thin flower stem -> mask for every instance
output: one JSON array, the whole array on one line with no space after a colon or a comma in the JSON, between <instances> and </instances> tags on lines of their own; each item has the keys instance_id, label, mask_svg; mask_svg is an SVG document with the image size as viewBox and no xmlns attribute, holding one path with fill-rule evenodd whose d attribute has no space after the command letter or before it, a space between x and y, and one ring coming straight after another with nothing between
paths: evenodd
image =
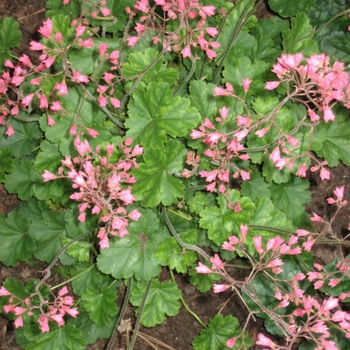
<instances>
[{"instance_id":1,"label":"thin flower stem","mask_svg":"<svg viewBox=\"0 0 350 350\"><path fill-rule=\"evenodd\" d=\"M108 342L108 344L106 350L112 350L113 347L114 349L114 345L118 332L118 328L120 324L124 317L128 303L129 303L131 292L132 286L132 282L133 282L132 278L127 279L126 289L126 293L124 297L123 303L117 320L112 334ZM118 344L116 344L115 348L118 348Z\"/></svg>"},{"instance_id":2,"label":"thin flower stem","mask_svg":"<svg viewBox=\"0 0 350 350\"><path fill-rule=\"evenodd\" d=\"M133 332L133 335L130 344L127 348L127 350L132 350L134 346L136 340L139 327L141 322L141 318L143 313L147 298L148 294L152 282L152 278L148 283L144 294L142 300L141 304L138 311L139 311L138 315Z\"/></svg>"},{"instance_id":3,"label":"thin flower stem","mask_svg":"<svg viewBox=\"0 0 350 350\"><path fill-rule=\"evenodd\" d=\"M57 285L50 288L51 291L58 288L71 282L83 275L87 272L91 270L96 264L95 263L91 265L91 266L80 273L69 279Z\"/></svg>"},{"instance_id":4,"label":"thin flower stem","mask_svg":"<svg viewBox=\"0 0 350 350\"><path fill-rule=\"evenodd\" d=\"M52 261L42 273L45 273L44 277L39 281L37 283L35 287L35 291L39 298L40 302L40 303L39 307L42 314L46 314L45 313L43 309L42 306L45 302L44 298L39 290L40 286L45 283L45 282L51 275L51 270L53 267L57 262L60 257L66 250L67 249L76 242L94 232L94 230L90 230L86 232L71 240L68 244L61 248Z\"/></svg>"},{"instance_id":5,"label":"thin flower stem","mask_svg":"<svg viewBox=\"0 0 350 350\"><path fill-rule=\"evenodd\" d=\"M163 212L163 216L166 224L169 230L175 239L181 247L185 250L190 250L195 251L207 260L209 261L210 257L207 253L206 253L200 248L194 245L189 245L183 242L171 223L169 218L167 214L167 210L164 206L162 210Z\"/></svg>"},{"instance_id":6,"label":"thin flower stem","mask_svg":"<svg viewBox=\"0 0 350 350\"><path fill-rule=\"evenodd\" d=\"M185 308L197 321L204 329L207 329L207 327L201 320L198 315L193 312L189 307L181 295L180 299L182 303ZM170 274L174 283L176 283L174 275L172 270L170 268L169 270Z\"/></svg>"}]
</instances>

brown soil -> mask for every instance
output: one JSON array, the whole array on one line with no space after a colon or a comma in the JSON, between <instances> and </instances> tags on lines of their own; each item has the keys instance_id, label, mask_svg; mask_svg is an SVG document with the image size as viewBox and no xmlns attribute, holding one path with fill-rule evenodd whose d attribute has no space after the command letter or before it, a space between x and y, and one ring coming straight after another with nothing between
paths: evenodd
<instances>
[{"instance_id":1,"label":"brown soil","mask_svg":"<svg viewBox=\"0 0 350 350\"><path fill-rule=\"evenodd\" d=\"M142 326L134 349L139 350L163 349L186 350L191 349L191 340L198 335L202 328L194 318L182 306L179 313L176 317L169 318L161 325L148 329ZM206 323L220 311L223 315L233 315L239 319L240 323L244 324L247 317L247 312L238 297L228 292L217 295L211 291L204 294L199 293L188 281L188 276L177 276L176 280L183 293L183 297L190 308ZM27 53L34 62L37 58L37 54L28 50L30 40L38 40L37 30L45 18L45 6L46 0L1 0L0 5L0 17L11 16L19 21L23 37L21 43L21 47L13 52L18 56L22 53ZM322 182L315 176L310 176L312 198L312 202L307 209L310 214L313 210L321 216L332 217L332 208L326 204L326 200L335 188L347 184L350 178L350 169L341 164L332 170L332 180ZM10 276L24 282L30 278L39 278L38 270L44 269L40 266L31 266L20 263L14 268L8 268L0 265L0 285L5 278ZM12 322L7 320L4 316L0 314L0 350L15 350L20 349L16 344ZM0 186L0 213L6 215L18 205L18 199L14 196L8 195L4 189ZM332 247L315 247L315 255L320 262L327 263L340 254L339 250ZM350 209L348 205L341 213L333 228L337 234L346 234L349 220ZM262 321L249 323L247 330L254 343L258 332L264 331ZM112 348L116 350L124 349L125 343L125 335L120 335ZM107 340L100 340L95 344L90 346L86 349L100 350L105 348ZM267 17L272 16L264 6L259 13L259 17ZM133 325L134 319L134 310L130 307L127 314ZM160 276L167 281L170 277L165 269ZM347 190L346 198L350 204L350 194ZM245 276L237 276L238 280ZM162 346L159 342L163 342Z\"/></svg>"}]
</instances>

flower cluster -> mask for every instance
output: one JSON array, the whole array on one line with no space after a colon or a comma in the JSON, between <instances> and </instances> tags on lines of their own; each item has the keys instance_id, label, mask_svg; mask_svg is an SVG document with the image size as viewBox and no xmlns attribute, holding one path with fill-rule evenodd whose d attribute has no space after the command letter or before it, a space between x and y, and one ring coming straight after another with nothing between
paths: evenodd
<instances>
[{"instance_id":1,"label":"flower cluster","mask_svg":"<svg viewBox=\"0 0 350 350\"><path fill-rule=\"evenodd\" d=\"M278 87L281 82L292 82L296 93L294 98L300 97L301 101L306 98L309 102L306 106L308 107L309 115L312 122L317 122L320 118L313 109L314 105L322 114L325 122L334 121L335 117L331 109L335 102L343 102L346 107L350 109L350 92L349 77L344 68L344 63L336 61L333 65L330 65L330 58L324 54L316 55L312 55L306 59L305 65L300 65L303 60L302 52L294 54L283 54L278 60L277 64L275 64L272 70L280 80L278 81L270 81L266 83L265 89L272 90Z\"/></svg>"},{"instance_id":2,"label":"flower cluster","mask_svg":"<svg viewBox=\"0 0 350 350\"><path fill-rule=\"evenodd\" d=\"M70 196L70 199L81 202L78 206L79 212L78 220L84 222L86 218L86 210L90 208L92 214L100 215L104 225L100 227L98 235L100 248L109 248L109 243L108 234L123 237L129 233L127 227L129 223L129 219L137 221L142 214L135 209L128 213L126 207L134 202L135 198L131 191L131 184L135 183L136 179L131 174L131 170L138 167L135 158L143 153L143 148L138 145L131 147L132 139L127 139L119 145L123 152L123 156L115 164L110 160L114 152L114 145L110 144L106 146L106 156L101 156L99 147L93 153L87 140L81 141L79 136L77 136L74 143L80 157L66 157L61 163L69 170L65 176L63 166L58 171L58 176L46 170L42 176L45 182L59 178L69 178L73 183L72 188L79 190ZM78 166L78 170L74 169Z\"/></svg>"},{"instance_id":3,"label":"flower cluster","mask_svg":"<svg viewBox=\"0 0 350 350\"><path fill-rule=\"evenodd\" d=\"M164 41L165 50L181 51L182 57L194 57L190 48L199 46L202 51L204 51L208 58L212 59L216 57L216 53L213 49L219 48L220 44L214 41L208 41L218 35L218 30L214 27L207 26L206 23L207 18L215 15L215 6L201 6L198 0L155 0L156 6L151 7L148 0L138 0L134 6L134 10L128 9L129 14L131 18L135 16L138 11L142 13L140 20L134 28L138 35L136 36L130 36L127 40L129 46L134 46L145 32L149 29L157 33L153 38L154 44ZM165 29L168 25L169 20L178 21L178 28L174 33ZM165 15L166 19L162 19L158 13L157 6L160 6Z\"/></svg>"},{"instance_id":4,"label":"flower cluster","mask_svg":"<svg viewBox=\"0 0 350 350\"><path fill-rule=\"evenodd\" d=\"M64 317L67 314L75 318L79 313L77 308L72 307L74 304L74 299L70 296L65 296L68 292L67 287L63 287L58 293L58 296L51 302L47 301L45 305L47 309L46 312L42 313L37 320L40 326L42 333L49 332L49 321L55 321L59 327L65 324ZM31 305L31 298L37 294L34 294L23 300L16 296L11 294L3 285L0 289L0 296L5 296L9 297L9 304L3 306L4 313L12 313L17 317L14 322L15 328L23 327L23 316L26 312L28 316L33 316L33 310L40 307Z\"/></svg>"}]
</instances>

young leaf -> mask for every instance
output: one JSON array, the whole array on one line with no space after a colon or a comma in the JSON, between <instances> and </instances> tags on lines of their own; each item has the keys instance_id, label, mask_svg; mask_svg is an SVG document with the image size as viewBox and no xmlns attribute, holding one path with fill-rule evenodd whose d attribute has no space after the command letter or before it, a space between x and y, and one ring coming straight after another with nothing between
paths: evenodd
<instances>
[{"instance_id":1,"label":"young leaf","mask_svg":"<svg viewBox=\"0 0 350 350\"><path fill-rule=\"evenodd\" d=\"M208 325L208 328L201 331L199 336L195 337L192 343L194 350L221 350L227 348L225 345L228 339L234 336L238 336L242 331L238 329L239 325L238 319L230 315L226 316L219 314L214 316L210 321ZM247 334L244 335L247 337Z\"/></svg>"},{"instance_id":2,"label":"young leaf","mask_svg":"<svg viewBox=\"0 0 350 350\"><path fill-rule=\"evenodd\" d=\"M197 259L196 253L190 250L185 250L181 248L181 247L174 238L168 238L161 242L155 253L159 261L162 266L168 266L172 269L174 269L179 273L183 273L187 272L187 267L193 264ZM196 244L196 239L197 235L195 230L191 230L191 231L180 234L181 239L187 244Z\"/></svg>"},{"instance_id":3,"label":"young leaf","mask_svg":"<svg viewBox=\"0 0 350 350\"><path fill-rule=\"evenodd\" d=\"M148 281L153 277L158 275L160 268L159 262L154 253L156 248L162 240L168 237L158 228L159 224L159 220L153 212L149 210L144 210L138 222L131 222L128 227L130 234L122 238L111 239L109 249L103 249L97 259L97 265L100 271L106 274L111 274L115 279L129 278L133 276L138 280L143 280Z\"/></svg>"},{"instance_id":4,"label":"young leaf","mask_svg":"<svg viewBox=\"0 0 350 350\"><path fill-rule=\"evenodd\" d=\"M44 350L49 349L72 350L84 350L86 346L86 343L82 336L82 331L74 326L70 325L66 325L61 327L51 327L56 328L47 333L42 334L35 339L25 350Z\"/></svg>"},{"instance_id":5,"label":"young leaf","mask_svg":"<svg viewBox=\"0 0 350 350\"><path fill-rule=\"evenodd\" d=\"M35 170L39 172L40 174L44 173L45 169L54 173L56 173L58 168L62 165L61 162L62 158L63 158L61 154L58 150L58 145L45 140L40 143L40 151L37 156L34 165Z\"/></svg>"},{"instance_id":6,"label":"young leaf","mask_svg":"<svg viewBox=\"0 0 350 350\"><path fill-rule=\"evenodd\" d=\"M181 293L176 284L170 281L161 283L158 279L152 279L150 288L149 289L146 300L144 310L141 317L141 323L146 327L151 327L164 322L166 316L176 316L180 307L178 300L181 296ZM146 283L138 282L132 290L130 301L134 306L140 306L146 289Z\"/></svg>"},{"instance_id":7,"label":"young leaf","mask_svg":"<svg viewBox=\"0 0 350 350\"><path fill-rule=\"evenodd\" d=\"M153 149L159 149L163 147L168 135L175 137L187 136L189 129L196 127L201 118L199 114L195 108L191 107L189 102L186 98L178 97L173 97L169 84L161 82L157 83L150 83L144 90L141 86L133 93L132 98L128 105L129 113L129 117L124 124L128 130L126 136L132 138L135 144L139 143L146 148Z\"/></svg>"},{"instance_id":8,"label":"young leaf","mask_svg":"<svg viewBox=\"0 0 350 350\"><path fill-rule=\"evenodd\" d=\"M291 19L291 29L284 30L282 34L283 38L283 45L285 53L294 53L303 52L306 57L312 54L318 53L318 46L312 37L312 33L313 29L309 22L308 18L304 12L301 12Z\"/></svg>"},{"instance_id":9,"label":"young leaf","mask_svg":"<svg viewBox=\"0 0 350 350\"><path fill-rule=\"evenodd\" d=\"M149 48L142 53L138 51L130 54L128 57L129 64L128 62L124 63L122 69L122 73L125 78L135 78L139 74L155 60L159 53L155 49ZM150 68L142 78L142 82L143 81L147 83L152 82L156 83L160 82L164 82L172 84L178 79L178 74L175 69L171 68L165 66L162 62L165 58L161 58Z\"/></svg>"},{"instance_id":10,"label":"young leaf","mask_svg":"<svg viewBox=\"0 0 350 350\"><path fill-rule=\"evenodd\" d=\"M11 59L11 53L10 49L15 47L19 47L22 34L19 29L19 24L14 18L10 17L6 17L3 19L0 18L0 48L1 46L0 55L0 72L4 71L4 63L7 59Z\"/></svg>"},{"instance_id":11,"label":"young leaf","mask_svg":"<svg viewBox=\"0 0 350 350\"><path fill-rule=\"evenodd\" d=\"M146 149L143 156L145 163L139 165L139 167L132 172L137 181L133 186L132 191L138 200L142 200L142 205L148 207L155 207L161 203L166 206L168 206L176 202L177 198L181 198L184 194L184 186L181 180L175 177L173 173L179 173L183 167L183 162L186 152L184 147L178 140L169 140L163 149Z\"/></svg>"},{"instance_id":12,"label":"young leaf","mask_svg":"<svg viewBox=\"0 0 350 350\"><path fill-rule=\"evenodd\" d=\"M203 209L200 213L201 218L200 221L200 227L204 228L208 230L208 237L220 246L228 237L230 235L236 234L240 232L239 228L241 224L248 224L253 217L255 208L254 203L247 197L240 197L240 193L236 190L231 190L229 197L231 206L236 207L236 211L232 208L228 208L228 203L224 196L219 195L217 199L218 205L217 207L210 207Z\"/></svg>"},{"instance_id":13,"label":"young leaf","mask_svg":"<svg viewBox=\"0 0 350 350\"><path fill-rule=\"evenodd\" d=\"M85 309L89 312L89 316L98 326L102 327L108 324L112 316L115 316L117 313L117 309L116 300L117 296L116 292L107 286L103 286L100 290L95 290L90 289L86 290L84 294L82 294L82 299L84 302Z\"/></svg>"},{"instance_id":14,"label":"young leaf","mask_svg":"<svg viewBox=\"0 0 350 350\"><path fill-rule=\"evenodd\" d=\"M27 219L15 211L10 213L6 218L0 215L0 239L1 243L0 248L0 261L7 266L15 266L19 260L25 261L29 259L35 249L34 241L28 234L28 223Z\"/></svg>"}]
</instances>

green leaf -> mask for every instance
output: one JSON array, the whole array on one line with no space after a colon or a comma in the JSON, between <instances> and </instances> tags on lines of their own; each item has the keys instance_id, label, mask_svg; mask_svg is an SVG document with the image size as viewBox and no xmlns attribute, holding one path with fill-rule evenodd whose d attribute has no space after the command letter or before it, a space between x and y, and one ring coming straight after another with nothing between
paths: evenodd
<instances>
[{"instance_id":1,"label":"green leaf","mask_svg":"<svg viewBox=\"0 0 350 350\"><path fill-rule=\"evenodd\" d=\"M204 293L211 289L214 283L222 279L220 275L215 273L205 274L201 274L197 273L195 269L193 268L189 270L190 279L190 283L194 285L197 285L197 289L202 293ZM211 268L212 267L209 263L205 262L206 265Z\"/></svg>"},{"instance_id":2,"label":"green leaf","mask_svg":"<svg viewBox=\"0 0 350 350\"><path fill-rule=\"evenodd\" d=\"M123 63L122 69L122 73L125 78L135 78L141 73L155 60L159 53L155 49L150 48L142 52L137 52L131 53L128 57L129 62ZM142 81L149 83L150 82L158 83L159 82L164 82L172 84L178 79L178 74L175 69L171 68L165 66L163 62L165 57L163 56L150 68L142 78Z\"/></svg>"},{"instance_id":3,"label":"green leaf","mask_svg":"<svg viewBox=\"0 0 350 350\"><path fill-rule=\"evenodd\" d=\"M196 107L201 116L203 120L206 118L210 118L215 116L217 112L217 106L216 101L214 97L214 92L215 84L207 84L203 81L192 80L189 88L190 92L190 100L192 106Z\"/></svg>"},{"instance_id":4,"label":"green leaf","mask_svg":"<svg viewBox=\"0 0 350 350\"><path fill-rule=\"evenodd\" d=\"M10 212L6 219L0 214L0 239L1 243L0 248L0 261L7 266L15 266L19 260L25 261L29 259L35 249L35 245L33 239L27 234L28 228L28 222L26 218L22 216L17 212Z\"/></svg>"},{"instance_id":5,"label":"green leaf","mask_svg":"<svg viewBox=\"0 0 350 350\"><path fill-rule=\"evenodd\" d=\"M347 110L343 107L333 108L336 116L335 122L326 123L323 121L315 128L312 139L311 150L315 151L318 156L325 159L330 167L335 167L341 160L346 166L350 165L350 154L349 150L350 146L350 137L347 130L350 126Z\"/></svg>"},{"instance_id":6,"label":"green leaf","mask_svg":"<svg viewBox=\"0 0 350 350\"><path fill-rule=\"evenodd\" d=\"M103 286L100 290L95 290L89 289L82 295L82 299L85 303L84 305L86 309L89 313L89 317L99 326L104 326L108 324L112 316L115 316L117 313L117 308L116 301L117 295L115 291L111 289L107 286Z\"/></svg>"},{"instance_id":7,"label":"green leaf","mask_svg":"<svg viewBox=\"0 0 350 350\"><path fill-rule=\"evenodd\" d=\"M111 274L115 279L129 278L133 276L138 280L143 280L147 281L158 274L160 270L160 266L157 258L154 253L155 249L164 238L168 237L159 228L159 221L156 215L150 210L142 210L142 215L138 222L131 222L128 228L130 232L127 236L110 240L110 247L107 249L103 249L97 259L97 265L100 271L106 274Z\"/></svg>"},{"instance_id":8,"label":"green leaf","mask_svg":"<svg viewBox=\"0 0 350 350\"><path fill-rule=\"evenodd\" d=\"M69 318L67 324L71 325L75 325L76 327L82 331L82 335L84 340L89 344L94 344L99 339L106 339L110 338L114 327L115 327L116 320L115 317L111 317L107 325L101 327L91 320L89 316L89 313L85 311L82 307L83 303L79 303L79 314L77 318Z\"/></svg>"},{"instance_id":9,"label":"green leaf","mask_svg":"<svg viewBox=\"0 0 350 350\"><path fill-rule=\"evenodd\" d=\"M231 190L229 197L230 202L232 206L236 206L236 212L231 208L228 207L228 203L224 196L220 195L217 197L218 207L210 207L203 209L200 213L201 218L200 221L200 227L204 228L208 230L208 237L218 245L220 246L229 236L240 232L239 228L241 224L248 224L253 217L255 207L253 202L247 197L240 197L240 193L235 190Z\"/></svg>"},{"instance_id":10,"label":"green leaf","mask_svg":"<svg viewBox=\"0 0 350 350\"><path fill-rule=\"evenodd\" d=\"M228 64L225 68L223 72L224 77L223 82L229 82L236 86L242 86L242 79L248 78L252 80L249 91L250 93L258 95L263 91L267 78L270 74L271 67L270 63L266 63L262 61L257 61L252 63L250 59L246 57L240 57L235 60L234 64Z\"/></svg>"},{"instance_id":11,"label":"green leaf","mask_svg":"<svg viewBox=\"0 0 350 350\"><path fill-rule=\"evenodd\" d=\"M39 172L40 174L44 173L45 169L54 173L56 173L58 168L63 164L61 164L62 156L58 149L58 144L54 144L46 140L43 140L40 145L40 151L37 156L34 165L35 170Z\"/></svg>"},{"instance_id":12,"label":"green leaf","mask_svg":"<svg viewBox=\"0 0 350 350\"><path fill-rule=\"evenodd\" d=\"M271 187L271 199L275 207L286 215L287 218L291 219L295 226L302 226L298 224L303 222L304 215L305 211L305 204L309 203L311 199L311 195L308 190L309 186L309 182L298 177L292 177L290 181L285 184L277 185L279 184L273 184Z\"/></svg>"},{"instance_id":13,"label":"green leaf","mask_svg":"<svg viewBox=\"0 0 350 350\"><path fill-rule=\"evenodd\" d=\"M111 277L101 273L96 267L96 265L91 265L88 263L78 263L74 265L75 270L72 275L73 279L72 286L74 294L81 296L85 291L89 289L94 290L99 290L100 286L107 283L111 282Z\"/></svg>"},{"instance_id":14,"label":"green leaf","mask_svg":"<svg viewBox=\"0 0 350 350\"><path fill-rule=\"evenodd\" d=\"M169 266L171 269L175 269L178 273L183 273L187 272L187 267L193 264L197 259L196 253L190 250L184 250L177 242L174 238L169 238L161 242L155 253L161 265L165 266ZM195 230L179 234L182 241L188 244L196 244L196 240L197 234Z\"/></svg>"},{"instance_id":15,"label":"green leaf","mask_svg":"<svg viewBox=\"0 0 350 350\"><path fill-rule=\"evenodd\" d=\"M40 221L38 220L33 221L30 225L28 233L36 242L36 249L34 253L35 258L41 261L50 262L61 248L61 239L66 235L64 218L63 217L63 213L61 213L50 211L46 211L42 213L42 217Z\"/></svg>"},{"instance_id":16,"label":"green leaf","mask_svg":"<svg viewBox=\"0 0 350 350\"><path fill-rule=\"evenodd\" d=\"M271 184L265 182L261 175L258 171L254 171L251 176L250 180L248 181L243 182L241 186L241 194L248 197L253 201L254 201L258 198L266 197L264 198L270 198L270 188Z\"/></svg>"},{"instance_id":17,"label":"green leaf","mask_svg":"<svg viewBox=\"0 0 350 350\"><path fill-rule=\"evenodd\" d=\"M63 5L63 2L54 0L48 0L46 3L46 8L49 10L45 13L47 18L51 18L54 16L58 14L65 15L69 15L72 20L80 16L81 2L80 0L74 2L70 1L67 5Z\"/></svg>"},{"instance_id":18,"label":"green leaf","mask_svg":"<svg viewBox=\"0 0 350 350\"><path fill-rule=\"evenodd\" d=\"M39 129L38 124L33 122L29 123L12 119L11 124L14 130L15 134L10 137L0 137L0 150L6 148L12 151L15 156L19 158L26 156L32 153L34 148L38 145L38 140L42 135ZM6 128L2 126L0 129L0 135Z\"/></svg>"},{"instance_id":19,"label":"green leaf","mask_svg":"<svg viewBox=\"0 0 350 350\"><path fill-rule=\"evenodd\" d=\"M0 18L0 72L4 71L4 63L7 59L11 59L11 53L10 49L15 47L19 47L22 34L19 28L19 24L14 18L10 17L6 17L3 19Z\"/></svg>"},{"instance_id":20,"label":"green leaf","mask_svg":"<svg viewBox=\"0 0 350 350\"><path fill-rule=\"evenodd\" d=\"M178 199L184 195L184 186L181 180L175 177L173 173L179 173L183 167L183 162L186 152L184 147L178 140L169 140L166 144L164 149L146 149L143 156L145 163L139 165L139 167L132 172L137 181L133 186L133 193L137 199L142 201L142 205L148 207L155 207L161 203L166 206L176 203Z\"/></svg>"},{"instance_id":21,"label":"green leaf","mask_svg":"<svg viewBox=\"0 0 350 350\"><path fill-rule=\"evenodd\" d=\"M201 331L199 336L195 337L192 343L194 350L217 350L228 349L225 344L226 344L227 340L234 336L238 336L242 330L238 330L239 322L237 318L230 315L226 316L220 314L215 316L209 321L208 328ZM244 345L249 346L248 343Z\"/></svg>"},{"instance_id":22,"label":"green leaf","mask_svg":"<svg viewBox=\"0 0 350 350\"><path fill-rule=\"evenodd\" d=\"M202 192L195 192L194 196L187 200L187 202L189 206L190 211L193 213L199 214L202 209L209 204L209 200L207 196Z\"/></svg>"},{"instance_id":23,"label":"green leaf","mask_svg":"<svg viewBox=\"0 0 350 350\"><path fill-rule=\"evenodd\" d=\"M322 39L321 44L320 42L321 51L326 53L334 61L344 62L347 67L350 63L350 52L349 33L339 32L332 32L330 37L326 37Z\"/></svg>"},{"instance_id":24,"label":"green leaf","mask_svg":"<svg viewBox=\"0 0 350 350\"><path fill-rule=\"evenodd\" d=\"M285 53L294 53L303 52L306 57L312 54L318 53L318 47L317 43L313 39L312 34L313 30L312 26L309 24L309 20L307 16L304 12L301 12L291 19L291 29L287 29L283 31L283 45Z\"/></svg>"},{"instance_id":25,"label":"green leaf","mask_svg":"<svg viewBox=\"0 0 350 350\"><path fill-rule=\"evenodd\" d=\"M88 262L91 256L91 251L93 247L93 244L89 242L83 241L79 241L75 242L68 247L65 253L72 257L77 259L80 262ZM66 238L61 239L63 246L68 245L71 241L72 240Z\"/></svg>"},{"instance_id":26,"label":"green leaf","mask_svg":"<svg viewBox=\"0 0 350 350\"><path fill-rule=\"evenodd\" d=\"M42 334L33 341L25 350L45 350L49 349L70 350L84 350L87 344L86 343L82 336L82 331L71 325L66 325L50 331L50 332Z\"/></svg>"},{"instance_id":27,"label":"green leaf","mask_svg":"<svg viewBox=\"0 0 350 350\"><path fill-rule=\"evenodd\" d=\"M33 192L33 183L31 179L35 174L33 167L33 160L24 160L19 163L15 163L15 167L11 174L8 175L5 183L5 187L9 193L17 193L19 198L22 200L28 200L32 196Z\"/></svg>"},{"instance_id":28,"label":"green leaf","mask_svg":"<svg viewBox=\"0 0 350 350\"><path fill-rule=\"evenodd\" d=\"M118 19L117 23L107 29L112 30L114 26L117 29L124 32L126 24L129 18L127 13L125 10L126 7L133 8L135 4L135 0L108 0L107 2L108 6L111 10L114 17Z\"/></svg>"},{"instance_id":29,"label":"green leaf","mask_svg":"<svg viewBox=\"0 0 350 350\"><path fill-rule=\"evenodd\" d=\"M4 150L0 150L0 162L1 166L0 167L0 183L3 183L6 179L7 173L10 173L13 169L14 165L14 161L12 157L12 151L8 149L2 149Z\"/></svg>"},{"instance_id":30,"label":"green leaf","mask_svg":"<svg viewBox=\"0 0 350 350\"><path fill-rule=\"evenodd\" d=\"M294 16L303 11L305 12L307 11L312 7L316 0L295 1L291 2L288 0L268 0L269 5L270 7L273 11L278 13L281 17L285 18Z\"/></svg>"},{"instance_id":31,"label":"green leaf","mask_svg":"<svg viewBox=\"0 0 350 350\"><path fill-rule=\"evenodd\" d=\"M132 98L128 105L129 113L129 117L124 124L128 130L126 136L132 138L135 144L139 143L147 149L159 149L163 147L168 135L175 137L187 136L189 129L196 127L200 120L200 116L196 109L192 107L187 99L178 96L174 97L170 88L169 84L160 82L161 83L150 83L144 90L141 86L133 93Z\"/></svg>"},{"instance_id":32,"label":"green leaf","mask_svg":"<svg viewBox=\"0 0 350 350\"><path fill-rule=\"evenodd\" d=\"M177 315L180 307L178 300L181 296L181 292L177 287L176 283L170 281L162 283L156 279L152 279L150 283L151 283L147 296L143 312L141 318L141 323L146 327L151 327L164 322L166 316L173 316ZM144 283L138 282L132 290L130 301L134 306L140 306L146 289L146 284Z\"/></svg>"}]
</instances>

